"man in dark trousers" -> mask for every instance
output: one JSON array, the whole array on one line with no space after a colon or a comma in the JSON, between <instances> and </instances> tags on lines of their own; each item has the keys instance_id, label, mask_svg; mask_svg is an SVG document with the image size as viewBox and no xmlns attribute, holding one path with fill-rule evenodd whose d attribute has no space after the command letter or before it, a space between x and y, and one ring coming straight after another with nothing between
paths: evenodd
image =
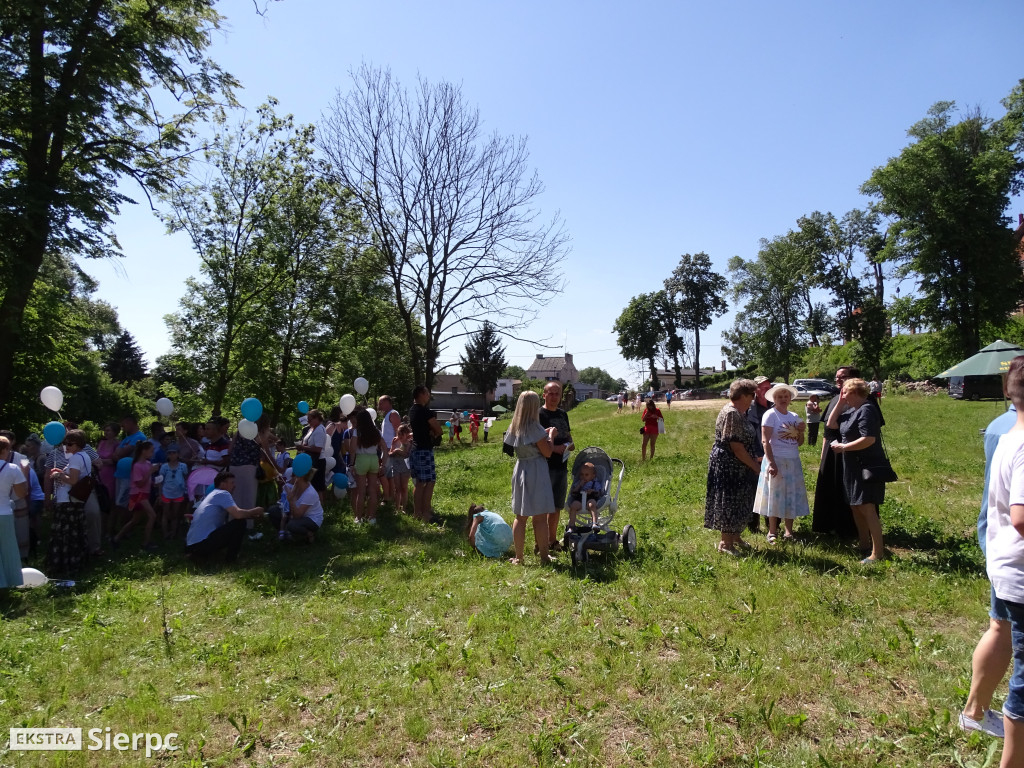
<instances>
[{"instance_id":1,"label":"man in dark trousers","mask_svg":"<svg viewBox=\"0 0 1024 768\"><path fill-rule=\"evenodd\" d=\"M756 386L755 398L747 412L746 416L754 429L756 436L752 457L760 464L764 456L764 448L762 442L762 419L764 415L772 406L766 399L765 394L772 387L772 382L765 376L757 376L753 380ZM759 532L761 516L753 513L752 508L749 530L754 533Z\"/></svg>"},{"instance_id":2,"label":"man in dark trousers","mask_svg":"<svg viewBox=\"0 0 1024 768\"><path fill-rule=\"evenodd\" d=\"M550 381L545 385L543 393L543 406L540 410L539 417L541 426L546 430L553 426L556 430L553 440L552 455L547 459L554 500L554 511L548 515L549 551L561 551L561 546L558 541L558 526L561 510L564 506L568 487L568 465L565 459L565 453L574 449L567 412L560 408L563 389L558 381Z\"/></svg>"}]
</instances>

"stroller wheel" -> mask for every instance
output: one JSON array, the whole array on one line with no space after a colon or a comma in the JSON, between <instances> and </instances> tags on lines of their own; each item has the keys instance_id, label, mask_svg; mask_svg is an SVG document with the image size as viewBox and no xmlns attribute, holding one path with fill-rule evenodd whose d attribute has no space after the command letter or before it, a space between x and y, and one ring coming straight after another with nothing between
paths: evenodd
<instances>
[{"instance_id":1,"label":"stroller wheel","mask_svg":"<svg viewBox=\"0 0 1024 768\"><path fill-rule=\"evenodd\" d=\"M589 560L587 545L589 534L580 537L571 551L571 557L574 565L583 565Z\"/></svg>"},{"instance_id":2,"label":"stroller wheel","mask_svg":"<svg viewBox=\"0 0 1024 768\"><path fill-rule=\"evenodd\" d=\"M632 525L626 525L620 537L620 540L628 556L632 556L635 554L637 546L637 538L635 530Z\"/></svg>"}]
</instances>

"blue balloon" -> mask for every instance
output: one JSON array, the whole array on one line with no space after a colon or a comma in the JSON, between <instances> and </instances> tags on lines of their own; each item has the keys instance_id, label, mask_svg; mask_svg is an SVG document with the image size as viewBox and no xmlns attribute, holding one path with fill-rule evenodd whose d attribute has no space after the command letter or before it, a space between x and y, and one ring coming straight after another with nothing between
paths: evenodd
<instances>
[{"instance_id":1,"label":"blue balloon","mask_svg":"<svg viewBox=\"0 0 1024 768\"><path fill-rule=\"evenodd\" d=\"M310 455L305 453L300 453L293 461L292 465L293 475L296 477L302 477L309 473L313 465L312 459Z\"/></svg>"},{"instance_id":2,"label":"blue balloon","mask_svg":"<svg viewBox=\"0 0 1024 768\"><path fill-rule=\"evenodd\" d=\"M250 397L243 401L240 408L243 418L255 422L259 419L263 412L263 407L261 403L258 399Z\"/></svg>"},{"instance_id":3,"label":"blue balloon","mask_svg":"<svg viewBox=\"0 0 1024 768\"><path fill-rule=\"evenodd\" d=\"M60 444L63 440L66 434L66 428L62 423L55 421L46 424L43 429L43 435L47 442L54 446Z\"/></svg>"},{"instance_id":4,"label":"blue balloon","mask_svg":"<svg viewBox=\"0 0 1024 768\"><path fill-rule=\"evenodd\" d=\"M334 474L333 483L334 487L339 488L347 488L349 484L349 479L346 473L342 472L338 472Z\"/></svg>"},{"instance_id":5,"label":"blue balloon","mask_svg":"<svg viewBox=\"0 0 1024 768\"><path fill-rule=\"evenodd\" d=\"M310 407L307 401L302 400L298 402L297 407L298 412L304 414L309 413Z\"/></svg>"},{"instance_id":6,"label":"blue balloon","mask_svg":"<svg viewBox=\"0 0 1024 768\"><path fill-rule=\"evenodd\" d=\"M445 424L446 427L450 427L452 426L450 421L446 421Z\"/></svg>"},{"instance_id":7,"label":"blue balloon","mask_svg":"<svg viewBox=\"0 0 1024 768\"><path fill-rule=\"evenodd\" d=\"M469 413L468 411L464 411L463 410L462 415L464 418L468 418L470 414Z\"/></svg>"}]
</instances>

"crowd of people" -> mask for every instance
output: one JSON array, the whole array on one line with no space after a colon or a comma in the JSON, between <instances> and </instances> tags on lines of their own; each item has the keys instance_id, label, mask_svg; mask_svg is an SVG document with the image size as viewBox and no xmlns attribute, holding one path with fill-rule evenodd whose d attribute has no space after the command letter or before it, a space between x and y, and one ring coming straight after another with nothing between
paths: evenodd
<instances>
[{"instance_id":1,"label":"crowd of people","mask_svg":"<svg viewBox=\"0 0 1024 768\"><path fill-rule=\"evenodd\" d=\"M186 555L196 560L237 558L245 539L263 536L254 523L267 517L278 538L314 542L324 520L323 502L327 484L350 489L355 522L374 525L380 499L405 510L409 483L413 482L412 515L425 522L438 521L431 506L436 474L434 451L449 428L449 442L461 439L461 420L455 411L442 427L427 387L417 386L408 416L403 419L386 394L377 400L380 428L366 407L356 406L351 412L310 410L301 421L304 431L292 450L272 433L267 417L258 419L254 437L228 436L229 420L217 416L202 424L178 422L171 433L157 420L145 435L134 415L104 426L95 448L78 425L66 421L63 441L54 446L32 433L19 445L10 431L0 431L0 588L20 586L25 559L36 555L42 542L44 513L50 514L45 563L51 578L74 578L88 560L135 538L143 551L153 551L157 525L164 540L184 540ZM717 551L735 557L752 547L742 537L766 517L768 545L795 539L793 520L812 515L812 531L857 539L862 565L872 565L886 557L879 512L887 483L896 478L883 447L880 389L861 378L857 369L847 365L835 373L839 393L823 408L815 395L806 404L806 421L792 411L796 388L761 377L733 381L718 417L708 465L704 527L720 532ZM985 429L985 488L977 532L992 583L989 626L973 654L971 689L958 725L1006 740L1001 766L1024 765L1024 355L1011 362L1004 387L1013 406ZM513 548L512 564L525 563L527 526L533 526L535 555L546 564L560 548L557 529L569 490L568 453L574 449L568 414L561 407L562 385L552 380L542 393L522 392L502 448L517 459L512 474L512 526L482 505L471 504L465 523L470 544L485 557L500 557ZM583 464L572 486L572 517L587 511L591 525L597 522L595 502L602 494L591 465ZM799 446L816 443L819 425L824 424L813 510L804 483ZM650 397L641 412L642 458L665 430L662 414ZM1013 660L1014 670L1002 718L990 709L993 693ZM486 420L466 414L473 443Z\"/></svg>"},{"instance_id":2,"label":"crowd of people","mask_svg":"<svg viewBox=\"0 0 1024 768\"><path fill-rule=\"evenodd\" d=\"M74 422L63 422L64 438L54 446L34 432L19 443L11 431L0 432L0 588L22 585L22 567L43 550L47 575L52 579L74 579L89 560L103 556L106 550L132 546L148 553L158 550L157 536L165 541L184 541L186 555L196 560L237 558L245 537L259 539L265 534L255 522L267 517L277 538L313 542L323 523L324 494L331 483L340 495L349 493L355 522L375 525L379 505L387 501L403 511L409 501L409 483L413 482L412 514L425 521L439 521L431 506L435 476L433 448L441 442L443 429L429 405L430 391L417 386L409 416L403 420L387 394L378 398L379 427L368 408L358 405L345 415L338 405L328 413L312 408L299 420L303 431L293 446L274 435L267 414L255 421L256 435L228 434L230 420L217 416L204 423L177 422L171 431L160 421L152 422L145 433L133 415L105 425L95 447ZM488 422L475 412L466 414L472 441ZM50 516L44 548L44 515Z\"/></svg>"},{"instance_id":3,"label":"crowd of people","mask_svg":"<svg viewBox=\"0 0 1024 768\"><path fill-rule=\"evenodd\" d=\"M715 438L709 460L704 527L720 532L717 551L734 557L751 548L742 535L745 530L759 531L761 518L767 518L767 543L774 546L779 540L779 523L783 525L782 541L794 541L793 520L811 515L799 451L810 432L816 440L818 423L825 422L812 519L812 531L857 538L862 565L873 565L885 557L879 511L892 470L882 444L881 428L884 424L879 402L855 368L848 366L838 369L835 381L840 390L821 413L817 398L807 404L807 422L789 409L798 391L788 384L773 384L765 377L735 380L729 388L729 400L716 419Z\"/></svg>"}]
</instances>

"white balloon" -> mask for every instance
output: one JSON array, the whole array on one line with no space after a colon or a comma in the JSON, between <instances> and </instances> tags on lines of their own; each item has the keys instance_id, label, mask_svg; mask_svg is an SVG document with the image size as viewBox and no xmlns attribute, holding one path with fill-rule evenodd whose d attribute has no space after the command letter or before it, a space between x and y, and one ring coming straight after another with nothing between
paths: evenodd
<instances>
[{"instance_id":1,"label":"white balloon","mask_svg":"<svg viewBox=\"0 0 1024 768\"><path fill-rule=\"evenodd\" d=\"M244 438L252 440L255 439L258 434L258 428L255 422L243 419L238 422L238 434Z\"/></svg>"},{"instance_id":2,"label":"white balloon","mask_svg":"<svg viewBox=\"0 0 1024 768\"><path fill-rule=\"evenodd\" d=\"M63 403L63 394L57 387L51 386L47 386L40 392L40 399L44 406L50 410L55 412L59 411Z\"/></svg>"},{"instance_id":3,"label":"white balloon","mask_svg":"<svg viewBox=\"0 0 1024 768\"><path fill-rule=\"evenodd\" d=\"M355 407L356 403L355 397L350 394L346 394L341 397L339 404L343 414L346 416L350 414Z\"/></svg>"},{"instance_id":4,"label":"white balloon","mask_svg":"<svg viewBox=\"0 0 1024 768\"><path fill-rule=\"evenodd\" d=\"M336 465L337 461L333 456L330 456L325 459L325 473L329 475L332 471Z\"/></svg>"},{"instance_id":5,"label":"white balloon","mask_svg":"<svg viewBox=\"0 0 1024 768\"><path fill-rule=\"evenodd\" d=\"M372 408L367 408L367 411L372 421L376 421L377 415L376 410Z\"/></svg>"},{"instance_id":6,"label":"white balloon","mask_svg":"<svg viewBox=\"0 0 1024 768\"><path fill-rule=\"evenodd\" d=\"M32 568L22 568L23 587L36 587L44 585L48 582L48 578L43 573L36 569Z\"/></svg>"},{"instance_id":7,"label":"white balloon","mask_svg":"<svg viewBox=\"0 0 1024 768\"><path fill-rule=\"evenodd\" d=\"M368 391L369 384L367 380L363 377L357 377L354 382L354 388L356 392L360 395L365 395Z\"/></svg>"},{"instance_id":8,"label":"white balloon","mask_svg":"<svg viewBox=\"0 0 1024 768\"><path fill-rule=\"evenodd\" d=\"M334 486L334 494L336 498L341 499L345 498L347 494L347 489L343 487L339 486Z\"/></svg>"},{"instance_id":9,"label":"white balloon","mask_svg":"<svg viewBox=\"0 0 1024 768\"><path fill-rule=\"evenodd\" d=\"M172 401L165 397L164 397L157 400L155 406L159 414L164 417L169 417L173 413L174 407Z\"/></svg>"}]
</instances>

